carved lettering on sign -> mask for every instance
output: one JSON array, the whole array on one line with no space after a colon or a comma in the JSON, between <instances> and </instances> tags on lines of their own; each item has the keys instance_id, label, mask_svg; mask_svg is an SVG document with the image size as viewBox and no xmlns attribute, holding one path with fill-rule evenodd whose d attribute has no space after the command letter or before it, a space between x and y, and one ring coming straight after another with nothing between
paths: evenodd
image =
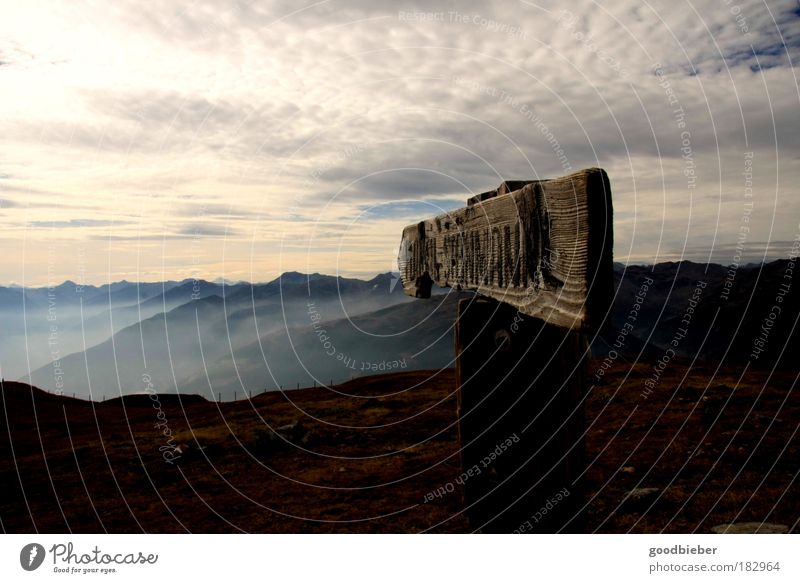
<instances>
[{"instance_id":1,"label":"carved lettering on sign","mask_svg":"<svg viewBox=\"0 0 800 583\"><path fill-rule=\"evenodd\" d=\"M438 286L472 290L516 306L522 313L543 318L556 325L581 328L603 318L610 302L612 291L612 216L610 187L605 171L596 168L582 171L559 179L515 182L523 185L520 189L473 203L469 206L408 227L404 230L398 260L405 292L416 297L425 297L425 276Z\"/></svg>"}]
</instances>

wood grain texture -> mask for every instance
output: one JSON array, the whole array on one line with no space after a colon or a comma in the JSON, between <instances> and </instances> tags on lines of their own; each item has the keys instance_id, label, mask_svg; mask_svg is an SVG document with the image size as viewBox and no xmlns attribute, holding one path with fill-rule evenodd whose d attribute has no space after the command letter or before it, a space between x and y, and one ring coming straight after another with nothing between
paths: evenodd
<instances>
[{"instance_id":1,"label":"wood grain texture","mask_svg":"<svg viewBox=\"0 0 800 583\"><path fill-rule=\"evenodd\" d=\"M398 262L405 293L414 297L429 297L431 284L471 290L514 306L523 314L540 318L553 325L580 330L599 326L610 305L613 293L612 248L613 244L611 192L608 178L604 170L592 167L558 179L533 181L512 192L504 193L512 182L502 184L496 194L458 210L405 227L401 241Z\"/></svg>"},{"instance_id":2,"label":"wood grain texture","mask_svg":"<svg viewBox=\"0 0 800 583\"><path fill-rule=\"evenodd\" d=\"M463 482L466 512L472 529L488 533L534 532L538 533L581 532L583 528L584 489L582 481L586 467L584 436L586 429L584 412L586 365L589 354L583 333L550 325L539 319L519 315L512 306L486 298L459 301L455 335L458 421L462 470L469 478Z\"/></svg>"}]
</instances>

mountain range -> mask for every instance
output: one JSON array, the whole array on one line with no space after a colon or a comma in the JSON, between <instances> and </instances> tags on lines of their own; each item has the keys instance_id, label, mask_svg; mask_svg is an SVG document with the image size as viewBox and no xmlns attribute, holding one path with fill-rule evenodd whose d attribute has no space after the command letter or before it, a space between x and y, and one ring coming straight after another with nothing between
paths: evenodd
<instances>
[{"instance_id":1,"label":"mountain range","mask_svg":"<svg viewBox=\"0 0 800 583\"><path fill-rule=\"evenodd\" d=\"M289 272L266 284L253 284L189 280L152 283L118 282L101 286L82 286L69 281L47 288L0 287L0 317L4 329L0 342L0 365L4 379L20 379L45 389L99 400L153 388L159 392L195 393L222 400L283 388L337 384L356 377L385 372L452 367L454 363L454 325L458 300L475 296L441 289L429 300L413 300L404 295L393 273L381 274L367 281L326 275ZM789 357L797 352L798 292L792 284L793 266L787 259L732 269L718 265L681 262L642 266L615 265L616 298L602 329L588 337L595 358L626 361L664 359L676 355L694 357L719 365L792 366Z\"/></svg>"}]
</instances>

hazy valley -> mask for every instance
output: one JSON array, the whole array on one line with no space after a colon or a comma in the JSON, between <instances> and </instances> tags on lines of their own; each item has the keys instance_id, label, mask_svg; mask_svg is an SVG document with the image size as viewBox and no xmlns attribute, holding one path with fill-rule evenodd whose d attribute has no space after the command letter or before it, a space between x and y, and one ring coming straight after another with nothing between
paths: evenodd
<instances>
[{"instance_id":1,"label":"hazy valley","mask_svg":"<svg viewBox=\"0 0 800 583\"><path fill-rule=\"evenodd\" d=\"M393 274L382 274L368 281L316 274L308 275L291 272L267 284L219 283L193 280L156 283L120 282L95 288L67 282L52 288L0 287L0 316L3 322L0 356L3 378L28 382L45 390L97 400L143 391L150 382L157 392L198 393L210 399L228 400L251 393L301 386L336 384L368 374L453 367L453 327L458 299L474 296L443 289L430 300L413 300L404 295ZM676 355L693 356L719 364L740 364L750 359L754 366L786 365L787 357L797 351L796 318L799 311L797 289L781 288L788 261L777 261L760 266L744 266L733 272L722 266L686 262L641 266L615 266L616 294L611 314L600 333L590 338L594 357L623 361L657 360L672 346ZM784 316L770 322L770 310L780 295ZM749 358L759 338L763 341L757 358Z\"/></svg>"}]
</instances>

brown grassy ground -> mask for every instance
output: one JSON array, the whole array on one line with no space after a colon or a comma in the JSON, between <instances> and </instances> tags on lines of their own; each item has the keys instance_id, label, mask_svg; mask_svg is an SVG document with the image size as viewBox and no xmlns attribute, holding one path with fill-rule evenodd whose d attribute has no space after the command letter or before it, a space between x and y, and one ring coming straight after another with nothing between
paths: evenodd
<instances>
[{"instance_id":1,"label":"brown grassy ground","mask_svg":"<svg viewBox=\"0 0 800 583\"><path fill-rule=\"evenodd\" d=\"M460 490L424 504L425 494L455 479L459 472L453 371L439 373L411 372L363 378L335 388L346 396L322 388L258 395L251 402L217 403L161 396L164 421L180 442L194 439L207 449L185 455L175 464L166 463L159 448L167 445L152 401L147 395L95 404L49 394L14 383L4 383L0 415L0 522L5 532L467 532ZM673 362L655 393L645 400L640 395L642 384L652 370L649 365L615 366L606 375L607 383L592 390L587 407L588 504L585 518L590 532L708 532L711 526L728 521L768 521L794 525L800 516L800 488L797 484L800 406L793 373L748 372L740 381L740 371L720 372L696 367L687 373L686 366ZM618 507L624 493L635 487L660 487L661 497L641 508ZM268 426L278 427L300 419L305 429L297 433L297 446L269 439Z\"/></svg>"}]
</instances>

